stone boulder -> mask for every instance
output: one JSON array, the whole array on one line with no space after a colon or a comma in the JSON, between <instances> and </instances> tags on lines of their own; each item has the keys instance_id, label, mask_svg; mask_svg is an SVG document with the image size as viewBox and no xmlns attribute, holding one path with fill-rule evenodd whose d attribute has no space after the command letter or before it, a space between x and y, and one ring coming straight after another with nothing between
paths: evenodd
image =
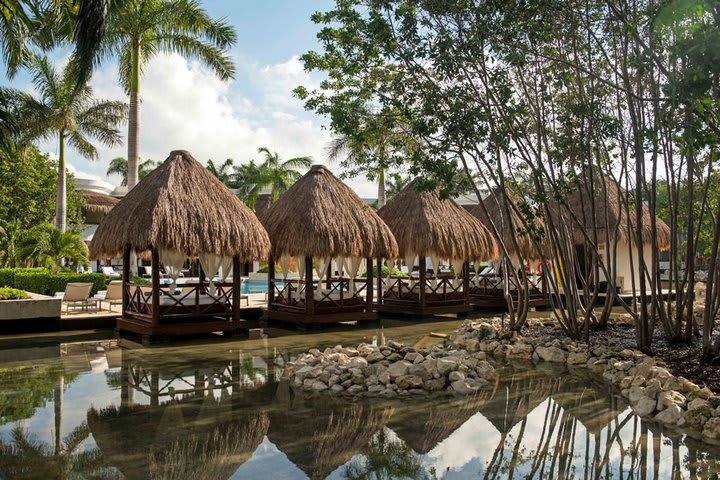
<instances>
[{"instance_id":1,"label":"stone boulder","mask_svg":"<svg viewBox=\"0 0 720 480\"><path fill-rule=\"evenodd\" d=\"M562 363L566 362L567 352L558 347L554 346L547 347L541 346L536 347L536 352L541 360L548 362Z\"/></svg>"}]
</instances>

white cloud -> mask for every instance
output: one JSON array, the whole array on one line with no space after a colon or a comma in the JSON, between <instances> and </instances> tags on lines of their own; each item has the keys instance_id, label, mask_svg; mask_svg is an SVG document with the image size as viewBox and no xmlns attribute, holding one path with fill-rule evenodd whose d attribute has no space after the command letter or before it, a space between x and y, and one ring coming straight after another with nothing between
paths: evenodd
<instances>
[{"instance_id":1,"label":"white cloud","mask_svg":"<svg viewBox=\"0 0 720 480\"><path fill-rule=\"evenodd\" d=\"M321 128L323 119L303 109L302 102L292 96L292 89L301 84L312 88L318 82L305 72L298 57L294 56L284 63L260 66L249 61L240 67L251 83L222 82L211 72L196 62L187 60L177 55L160 55L152 60L147 67L141 84L142 104L141 110L140 153L143 158L164 160L170 151L176 149L187 149L199 160L234 158L236 165L257 157L257 147L266 146L286 158L302 155L312 155L316 163L325 163L324 149L330 138L329 132ZM97 98L128 100L117 80L117 65L109 64L95 73L91 83ZM71 151L68 159L78 170L103 177L110 160L117 156L126 156L127 148L124 144L116 148L99 147L100 157L99 162L89 162ZM363 197L374 196L375 186L361 178L347 182ZM58 150L54 144L42 146L52 152ZM340 167L336 165L330 168L339 173Z\"/></svg>"}]
</instances>

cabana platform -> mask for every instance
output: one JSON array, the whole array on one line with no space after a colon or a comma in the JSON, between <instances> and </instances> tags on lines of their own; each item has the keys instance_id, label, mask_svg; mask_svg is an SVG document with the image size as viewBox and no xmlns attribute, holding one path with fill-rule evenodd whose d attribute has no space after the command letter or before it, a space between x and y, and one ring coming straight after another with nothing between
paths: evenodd
<instances>
[{"instance_id":1,"label":"cabana platform","mask_svg":"<svg viewBox=\"0 0 720 480\"><path fill-rule=\"evenodd\" d=\"M242 262L266 256L269 249L269 240L265 231L251 210L186 151L173 151L165 162L137 185L109 212L98 227L90 247L93 258L108 258L123 253L123 286L122 313L117 322L117 330L137 334L149 341L152 336L190 335L238 330L243 325L240 316ZM130 271L133 252L151 260L151 285L132 283ZM187 259L198 259L200 275L198 281L177 286L177 279ZM169 286L160 284L160 264L172 281ZM188 195L189 190L203 194Z\"/></svg>"},{"instance_id":2,"label":"cabana platform","mask_svg":"<svg viewBox=\"0 0 720 480\"><path fill-rule=\"evenodd\" d=\"M309 324L372 321L378 318L373 309L372 275L366 275L362 268L365 263L365 271L372 266L374 258L397 256L397 245L391 231L374 211L368 208L358 196L322 165L315 165L267 210L261 219L270 237L272 248L269 256L268 299L265 320ZM288 279L290 257L296 257L300 279ZM282 278L276 278L275 267L278 262L282 271Z\"/></svg>"},{"instance_id":3,"label":"cabana platform","mask_svg":"<svg viewBox=\"0 0 720 480\"><path fill-rule=\"evenodd\" d=\"M508 289L514 303L519 304L521 296L528 294L528 307L539 308L548 306L550 302L547 283L545 277L552 266L542 267L543 245L536 242L529 233L522 218L512 207L508 201L510 198L516 205L522 202L512 195L499 189L495 189L477 205L469 205L465 207L468 212L481 221L499 243L503 245L509 261L513 268L524 268L528 283L528 292L524 291L523 285L518 285L513 276L508 276ZM476 309L507 309L507 301L505 297L505 278L501 275L481 275L478 271L471 280L470 295L470 302ZM538 229L544 228L542 221L536 218L532 226Z\"/></svg>"},{"instance_id":4,"label":"cabana platform","mask_svg":"<svg viewBox=\"0 0 720 480\"><path fill-rule=\"evenodd\" d=\"M382 278L382 262L377 263L377 282L378 298L375 308L378 312L406 315L416 317L451 314L462 317L474 309L469 302L470 284L470 260L485 260L497 257L497 245L488 231L480 222L450 199L441 199L436 191L417 191L417 180L407 186L389 203L377 212L391 229L398 243L400 257L404 259L410 273L410 278ZM428 257L432 265L432 273L428 274ZM414 265L418 265L418 275L413 275ZM392 260L388 266L391 271L395 264ZM446 271L440 270L443 265L451 267Z\"/></svg>"}]
</instances>

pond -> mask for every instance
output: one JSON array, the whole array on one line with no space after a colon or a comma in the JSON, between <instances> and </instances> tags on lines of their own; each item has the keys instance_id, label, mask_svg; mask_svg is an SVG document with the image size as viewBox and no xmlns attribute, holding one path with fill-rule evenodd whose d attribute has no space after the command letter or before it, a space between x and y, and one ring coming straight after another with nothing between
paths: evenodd
<instances>
[{"instance_id":1,"label":"pond","mask_svg":"<svg viewBox=\"0 0 720 480\"><path fill-rule=\"evenodd\" d=\"M668 434L635 416L622 398L581 369L532 368L526 364L499 364L500 378L493 388L469 397L441 396L353 402L329 397L308 398L294 391L280 377L282 366L296 353L314 346L347 345L384 338L425 345L437 340L422 333L451 330L458 322L412 325L399 323L380 332L373 329L285 335L270 339L209 341L148 348L121 348L114 339L62 343L62 339L31 339L13 350L0 350L0 478L46 479L55 478L198 479L296 479L425 478L429 479L524 478L716 478L720 469L720 450L685 437Z\"/></svg>"}]
</instances>

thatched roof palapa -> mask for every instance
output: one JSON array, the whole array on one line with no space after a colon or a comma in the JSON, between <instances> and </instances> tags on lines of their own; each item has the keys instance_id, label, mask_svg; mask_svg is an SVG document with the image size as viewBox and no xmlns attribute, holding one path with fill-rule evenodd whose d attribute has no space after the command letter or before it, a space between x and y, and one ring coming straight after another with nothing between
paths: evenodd
<instances>
[{"instance_id":1,"label":"thatched roof palapa","mask_svg":"<svg viewBox=\"0 0 720 480\"><path fill-rule=\"evenodd\" d=\"M297 256L304 255L328 257L396 258L398 253L397 244L390 230L375 212L360 199L355 192L339 180L323 165L314 165L311 170L286 191L262 216L262 221L268 232L272 245L272 254L277 258L283 255Z\"/></svg>"},{"instance_id":2,"label":"thatched roof palapa","mask_svg":"<svg viewBox=\"0 0 720 480\"><path fill-rule=\"evenodd\" d=\"M116 256L122 253L125 245L129 243L136 252L144 252L154 247L182 252L189 257L194 257L201 253L209 253L221 256L240 256L243 261L267 256L270 246L267 234L253 212L247 207L219 180L212 175L185 150L172 151L162 165L152 172L125 196L105 217L99 226L90 245L91 256L95 258Z\"/></svg>"},{"instance_id":3,"label":"thatched roof palapa","mask_svg":"<svg viewBox=\"0 0 720 480\"><path fill-rule=\"evenodd\" d=\"M481 260L496 258L499 254L497 244L488 230L480 221L450 199L441 199L436 191L426 191L420 192L416 190L417 180L413 180L389 203L380 209L378 213L391 229L398 243L401 256L412 254L423 256L434 254L446 259Z\"/></svg>"},{"instance_id":4,"label":"thatched roof palapa","mask_svg":"<svg viewBox=\"0 0 720 480\"><path fill-rule=\"evenodd\" d=\"M612 178L606 175L602 176L596 173L593 185L589 181L588 171L580 175L583 186L572 193L567 200L567 208L574 212L585 229L589 231L593 226L593 208L594 210L594 221L600 241L606 241L613 238L617 226L619 238L624 242L628 243L630 238L635 235L637 221L633 203L631 203L629 217L622 200L629 194ZM663 250L669 248L671 235L670 227L660 218L656 216L657 247ZM642 219L642 235L644 243L652 243L653 239L650 211L647 206L643 206ZM579 245L585 243L585 238L577 224L574 222L574 242ZM550 211L558 217L558 205L553 205ZM606 219L609 226L609 233L605 233ZM591 185L593 197L589 198ZM567 213L561 215L567 219ZM607 218L604 216L607 208Z\"/></svg>"},{"instance_id":5,"label":"thatched roof palapa","mask_svg":"<svg viewBox=\"0 0 720 480\"><path fill-rule=\"evenodd\" d=\"M530 236L527 232L519 233L518 230L523 228L524 222L509 204L509 217L505 208L504 199L500 190L495 190L483 199L483 205L478 204L465 206L466 210L481 221L494 236L493 224L500 234L501 238L495 240L502 242L510 255L516 253L524 259L533 259L541 257ZM518 251L514 248L513 237L518 246ZM541 221L537 218L536 223L542 225ZM518 201L514 198L510 197L510 201Z\"/></svg>"},{"instance_id":6,"label":"thatched roof palapa","mask_svg":"<svg viewBox=\"0 0 720 480\"><path fill-rule=\"evenodd\" d=\"M86 190L82 191L82 193L85 203L82 208L87 212L106 214L119 203L119 199L110 195L92 191Z\"/></svg>"}]
</instances>

